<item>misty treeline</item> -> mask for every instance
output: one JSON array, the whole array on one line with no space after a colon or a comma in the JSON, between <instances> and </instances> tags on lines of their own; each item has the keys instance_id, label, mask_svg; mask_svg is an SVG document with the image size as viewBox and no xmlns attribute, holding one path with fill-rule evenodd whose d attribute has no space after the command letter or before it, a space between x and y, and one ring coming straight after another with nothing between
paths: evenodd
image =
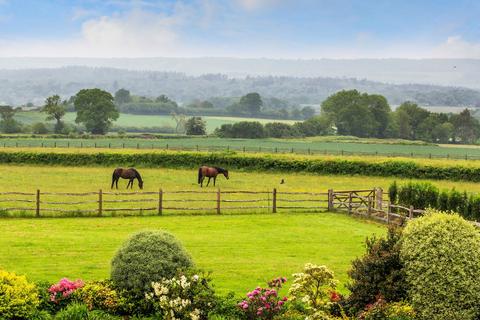
<instances>
[{"instance_id":1,"label":"misty treeline","mask_svg":"<svg viewBox=\"0 0 480 320\"><path fill-rule=\"evenodd\" d=\"M115 92L115 102L120 112L124 113L148 115L169 115L173 113L180 114L206 116L225 116L258 117L276 119L287 119L302 120L310 118L315 114L315 110L311 107L307 106L302 107L288 103L287 101L272 97L268 98L262 97L258 92L251 92L239 97L219 98L215 98L208 100L195 99L189 103L181 107L173 100L163 94L154 98L130 94L130 91L122 88Z\"/></svg>"},{"instance_id":2,"label":"misty treeline","mask_svg":"<svg viewBox=\"0 0 480 320\"><path fill-rule=\"evenodd\" d=\"M21 105L31 102L37 105L41 104L45 98L55 93L63 97L70 97L83 88L100 88L112 93L124 87L140 96L155 97L162 93L185 106L197 99L204 101L208 100L214 104L211 97L239 97L247 92L257 92L264 97L274 97L286 101L289 105L318 104L332 94L343 89L356 89L362 92L376 92L386 97L391 104L398 105L405 101L410 101L427 106L477 106L480 102L480 92L472 89L431 85L411 84L400 85L349 78L270 76L258 76L234 78L221 74L209 74L198 76L190 76L176 72L142 71L126 70L110 68L72 67L61 68L10 70L0 70L0 104Z\"/></svg>"},{"instance_id":3,"label":"misty treeline","mask_svg":"<svg viewBox=\"0 0 480 320\"><path fill-rule=\"evenodd\" d=\"M242 122L223 125L215 131L218 136L228 138L235 138L294 137L328 135L336 134L370 138L398 138L412 140L419 140L442 143L476 143L480 136L480 122L466 109L457 114L434 113L420 107L416 104L408 101L403 103L393 112L385 97L381 95L362 93L356 90L343 90L328 97L321 105L321 115L312 117L305 121L291 125L283 123L271 123L263 125L258 122Z\"/></svg>"}]
</instances>

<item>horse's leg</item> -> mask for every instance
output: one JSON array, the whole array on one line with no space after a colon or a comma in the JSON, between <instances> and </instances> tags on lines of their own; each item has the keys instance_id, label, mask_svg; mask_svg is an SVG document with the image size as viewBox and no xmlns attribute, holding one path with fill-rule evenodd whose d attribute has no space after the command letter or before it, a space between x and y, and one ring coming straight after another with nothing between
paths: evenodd
<instances>
[{"instance_id":1,"label":"horse's leg","mask_svg":"<svg viewBox=\"0 0 480 320\"><path fill-rule=\"evenodd\" d=\"M133 189L133 179L130 179L129 183L130 185L130 189Z\"/></svg>"},{"instance_id":2,"label":"horse's leg","mask_svg":"<svg viewBox=\"0 0 480 320\"><path fill-rule=\"evenodd\" d=\"M113 174L112 178L111 189L113 189L115 181L115 177Z\"/></svg>"},{"instance_id":3,"label":"horse's leg","mask_svg":"<svg viewBox=\"0 0 480 320\"><path fill-rule=\"evenodd\" d=\"M130 185L130 181L131 183L130 179L127 184L127 187L126 188L128 189Z\"/></svg>"},{"instance_id":4,"label":"horse's leg","mask_svg":"<svg viewBox=\"0 0 480 320\"><path fill-rule=\"evenodd\" d=\"M211 177L208 177L207 188L209 184L210 183Z\"/></svg>"},{"instance_id":5,"label":"horse's leg","mask_svg":"<svg viewBox=\"0 0 480 320\"><path fill-rule=\"evenodd\" d=\"M117 177L115 181L116 187L117 191L118 189L118 185L119 177Z\"/></svg>"},{"instance_id":6,"label":"horse's leg","mask_svg":"<svg viewBox=\"0 0 480 320\"><path fill-rule=\"evenodd\" d=\"M203 187L203 183L204 177L202 176L200 181L201 187Z\"/></svg>"}]
</instances>

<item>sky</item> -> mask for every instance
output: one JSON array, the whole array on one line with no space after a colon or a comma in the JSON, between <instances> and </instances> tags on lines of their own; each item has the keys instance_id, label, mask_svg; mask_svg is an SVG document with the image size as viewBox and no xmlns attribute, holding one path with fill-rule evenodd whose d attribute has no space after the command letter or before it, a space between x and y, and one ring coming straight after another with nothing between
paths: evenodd
<instances>
[{"instance_id":1,"label":"sky","mask_svg":"<svg viewBox=\"0 0 480 320\"><path fill-rule=\"evenodd\" d=\"M218 57L311 59L324 58L350 59L355 58L480 58L480 0L222 0L70 0L0 0L0 57Z\"/></svg>"}]
</instances>

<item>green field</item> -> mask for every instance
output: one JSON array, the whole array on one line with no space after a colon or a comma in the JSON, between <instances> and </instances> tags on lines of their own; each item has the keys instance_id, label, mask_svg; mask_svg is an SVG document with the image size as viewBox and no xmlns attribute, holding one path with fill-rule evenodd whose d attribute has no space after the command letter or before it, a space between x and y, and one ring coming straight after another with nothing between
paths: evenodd
<instances>
[{"instance_id":1,"label":"green field","mask_svg":"<svg viewBox=\"0 0 480 320\"><path fill-rule=\"evenodd\" d=\"M77 147L90 148L94 147L113 148L169 149L213 151L226 150L244 152L290 153L308 154L351 155L362 155L425 158L442 158L480 160L480 147L455 145L431 145L401 141L383 141L375 139L358 139L334 137L322 137L299 139L224 139L213 137L199 137L173 136L159 138L145 137L141 138L133 136L128 138L102 138L88 139L44 138L38 137L34 138L10 136L0 136L0 147L57 147L68 148Z\"/></svg>"},{"instance_id":2,"label":"green field","mask_svg":"<svg viewBox=\"0 0 480 320\"><path fill-rule=\"evenodd\" d=\"M34 280L58 281L61 277L80 278L85 280L102 279L109 276L109 263L115 251L130 234L145 229L161 229L169 231L179 238L193 257L197 266L212 273L217 289L221 292L233 291L239 296L276 276L286 276L290 278L292 273L301 271L304 264L308 262L327 265L344 284L347 279L346 273L352 259L363 254L365 237L385 232L383 226L344 215L331 213L315 214L290 214L237 216L159 217L40 219L0 219L0 268L25 275Z\"/></svg>"},{"instance_id":3,"label":"green field","mask_svg":"<svg viewBox=\"0 0 480 320\"><path fill-rule=\"evenodd\" d=\"M241 170L230 170L230 181L221 176L217 180L217 187L224 191L244 190L270 192L262 195L228 194L223 195L221 200L251 200L264 199L260 203L226 203L222 204L224 214L237 213L260 213L265 214L271 212L271 193L274 187L280 192L319 192L326 193L328 189L342 190L382 188L386 191L394 179L401 183L412 180L387 177L344 176L285 173L248 172ZM101 188L105 193L110 191L111 176L113 168L97 167L64 167L54 166L0 165L0 171L8 173L3 176L0 192L9 192L13 191L35 193L38 188L43 192L97 192ZM161 187L165 192L165 206L200 208L212 208L207 210L185 212L165 209L164 214L196 214L215 213L216 189L212 187L201 189L197 184L197 172L195 167L190 170L165 168L147 168L137 167L144 179L144 191L158 192ZM42 204L42 209L94 210L98 208L97 202L98 195L89 195L80 197L56 195L44 195L41 200L47 202L62 202L91 201L87 204L77 205L68 205ZM123 208L145 208L157 206L157 197L153 195L136 195L134 199L150 199L147 203L104 203L104 209ZM429 181L441 189L454 187L458 190L476 194L480 192L480 184L468 182L438 181ZM21 207L36 208L34 203L20 203L4 201L10 199L35 200L35 195L0 195L0 208L23 206ZM278 194L278 206L302 205L317 206L311 202L288 203L283 200L297 200L308 199L325 200L326 196L316 196L286 195ZM262 205L270 208L254 209L227 209L239 205L251 206ZM34 215L34 211L22 212L12 211L1 214L11 216ZM169 191L178 191L180 190L203 191L199 194L168 194ZM125 199L129 196L104 195L104 200ZM127 180L119 180L119 191L124 192ZM58 216L63 214L53 212L43 211L41 216ZM172 200L199 200L194 202L184 203L177 203ZM148 212L132 211L131 215L148 215ZM136 180L132 192L138 191ZM280 212L290 212L293 210L279 209ZM285 179L285 184L280 184L281 179ZM315 209L315 211L324 211L324 209ZM154 209L150 214L157 214ZM104 215L113 214L105 211ZM296 212L301 212L306 210L300 209ZM324 208L326 204L319 204Z\"/></svg>"},{"instance_id":4,"label":"green field","mask_svg":"<svg viewBox=\"0 0 480 320\"><path fill-rule=\"evenodd\" d=\"M142 115L126 114L122 113L118 119L114 122L114 126L127 127L163 127L167 126L175 128L176 124L170 115ZM212 133L215 129L223 124L232 124L241 121L258 121L262 123L274 122L292 123L297 122L292 120L278 120L250 118L227 117L213 116L204 116L203 118L207 124L207 132ZM21 112L16 114L15 118L19 121L26 124L31 124L37 122L49 122L45 120L45 113L29 111L27 112ZM64 119L66 123L74 124L76 113L72 112L67 112ZM52 120L48 123L54 123Z\"/></svg>"}]
</instances>

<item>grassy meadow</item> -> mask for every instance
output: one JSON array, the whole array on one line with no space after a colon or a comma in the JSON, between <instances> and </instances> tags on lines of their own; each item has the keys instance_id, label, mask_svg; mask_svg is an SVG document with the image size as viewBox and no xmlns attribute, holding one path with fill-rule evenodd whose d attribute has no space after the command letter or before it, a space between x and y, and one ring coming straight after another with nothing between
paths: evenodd
<instances>
[{"instance_id":1,"label":"grassy meadow","mask_svg":"<svg viewBox=\"0 0 480 320\"><path fill-rule=\"evenodd\" d=\"M175 128L176 124L170 115L138 115L121 113L119 118L114 123L115 126L126 127L170 127ZM232 124L241 121L258 121L264 124L271 122L280 122L293 124L291 123L297 122L293 120L278 120L255 118L227 117L215 116L201 116L206 121L208 133L212 133L215 129L223 124ZM19 121L26 124L31 124L37 122L45 122L45 114L37 111L30 111L26 112L16 113L15 118ZM72 112L67 112L64 118L64 122L74 124L75 122L76 113ZM51 120L50 123L54 123Z\"/></svg>"},{"instance_id":2,"label":"grassy meadow","mask_svg":"<svg viewBox=\"0 0 480 320\"><path fill-rule=\"evenodd\" d=\"M110 261L118 247L133 233L143 230L161 229L173 233L186 247L198 267L211 272L217 289L221 292L233 291L239 296L276 276L285 276L290 278L292 273L299 272L305 263L325 264L334 271L339 280L345 284L351 260L363 254L365 237L375 234L383 234L386 228L382 225L335 213L316 214L290 214L237 216L157 217L40 219L0 219L0 268L28 276L32 280L58 281L61 277L78 278L86 280L103 279L109 277Z\"/></svg>"},{"instance_id":3,"label":"grassy meadow","mask_svg":"<svg viewBox=\"0 0 480 320\"><path fill-rule=\"evenodd\" d=\"M438 145L410 142L399 140L360 139L333 137L321 137L298 139L276 139L272 138L260 139L232 139L212 137L190 137L179 135L172 135L161 138L147 138L143 135L133 135L127 138L113 137L89 139L27 137L5 136L0 138L0 147L29 147L94 148L114 148L168 149L216 151L221 150L233 150L239 152L250 152L285 153L314 154L321 155L325 154L336 155L359 155L419 158L444 158L476 160L480 158L480 147L459 145Z\"/></svg>"}]
</instances>

